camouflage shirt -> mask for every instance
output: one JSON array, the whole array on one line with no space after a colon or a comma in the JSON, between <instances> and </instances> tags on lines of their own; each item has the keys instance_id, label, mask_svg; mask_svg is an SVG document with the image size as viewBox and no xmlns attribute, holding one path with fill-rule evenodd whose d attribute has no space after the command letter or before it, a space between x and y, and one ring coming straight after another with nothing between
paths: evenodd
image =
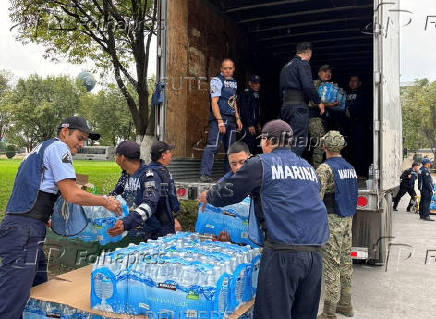
<instances>
[{"instance_id":1,"label":"camouflage shirt","mask_svg":"<svg viewBox=\"0 0 436 319\"><path fill-rule=\"evenodd\" d=\"M335 185L333 172L329 165L326 163L322 163L316 170L316 172L320 180L321 186L320 191L320 195L321 199L323 199L325 194L331 194L335 192Z\"/></svg>"}]
</instances>

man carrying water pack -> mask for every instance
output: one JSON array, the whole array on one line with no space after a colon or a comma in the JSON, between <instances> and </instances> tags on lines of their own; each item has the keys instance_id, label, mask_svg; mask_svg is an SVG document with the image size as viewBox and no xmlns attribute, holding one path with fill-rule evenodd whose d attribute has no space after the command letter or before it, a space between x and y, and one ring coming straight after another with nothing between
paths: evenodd
<instances>
[{"instance_id":1,"label":"man carrying water pack","mask_svg":"<svg viewBox=\"0 0 436 319\"><path fill-rule=\"evenodd\" d=\"M239 141L232 144L229 148L227 153L229 165L232 171L227 172L222 178L217 181L219 182L224 181L234 175L243 165L250 155L249 148L247 144ZM217 237L218 241L232 241L227 231L221 231ZM206 203L206 198L207 190L201 193L199 199L199 203ZM204 211L206 205L202 205L202 210Z\"/></svg>"},{"instance_id":2,"label":"man carrying water pack","mask_svg":"<svg viewBox=\"0 0 436 319\"><path fill-rule=\"evenodd\" d=\"M36 147L25 157L18 170L11 195L6 208L6 214L0 226L0 318L16 319L21 318L23 310L29 298L31 287L47 281L47 263L42 249L46 233L46 226L53 212L54 204L60 193L66 201L80 205L91 206L102 206L117 213L121 213L121 204L113 198L94 195L80 189L75 182L76 176L72 163L72 158L88 139L98 140L101 135L91 132L84 118L76 117L69 117L62 121L57 130L57 137L43 142ZM69 219L67 223L71 223L75 219Z\"/></svg>"},{"instance_id":3,"label":"man carrying water pack","mask_svg":"<svg viewBox=\"0 0 436 319\"><path fill-rule=\"evenodd\" d=\"M220 207L240 202L250 194L254 203L250 212L248 230L250 239L256 244L264 246L258 280L258 287L254 307L254 319L272 318L277 319L297 318L302 319L316 319L321 290L321 281L322 265L321 246L329 239L329 232L326 209L319 195L319 181L314 169L308 162L295 154L290 148L292 137L292 128L283 120L275 120L265 124L262 130L261 143L263 154L251 158L231 177L213 186L207 193L207 202L215 206ZM261 225L263 233L259 229L258 225Z\"/></svg>"},{"instance_id":4,"label":"man carrying water pack","mask_svg":"<svg viewBox=\"0 0 436 319\"><path fill-rule=\"evenodd\" d=\"M179 223L173 218L173 212L177 212L179 208L178 202L175 193L175 187L169 172L166 167L171 162L171 151L174 147L162 142L156 142L152 145L151 152L152 161L148 167L140 157L140 148L137 143L130 141L123 141L117 147L115 151L115 161L123 170L122 174L110 195L120 195L126 200L127 204L131 210L128 216L117 221L113 228L108 230L108 234L112 236L116 236L127 230L132 230L139 228L139 232L145 241L149 239L154 239L167 234L175 232L175 223L179 229L180 227Z\"/></svg>"}]
</instances>

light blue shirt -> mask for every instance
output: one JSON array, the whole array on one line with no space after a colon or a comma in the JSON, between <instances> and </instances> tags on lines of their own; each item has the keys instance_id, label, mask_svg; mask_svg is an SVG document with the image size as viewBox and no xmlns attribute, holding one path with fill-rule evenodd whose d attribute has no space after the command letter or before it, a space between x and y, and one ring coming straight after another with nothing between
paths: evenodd
<instances>
[{"instance_id":1,"label":"light blue shirt","mask_svg":"<svg viewBox=\"0 0 436 319\"><path fill-rule=\"evenodd\" d=\"M76 179L75 171L72 165L72 156L67 144L59 140L57 140L48 146L44 153L43 159L44 171L43 178L42 182L40 186L40 190L46 192L56 194L59 190L55 183L65 179Z\"/></svg>"},{"instance_id":2,"label":"light blue shirt","mask_svg":"<svg viewBox=\"0 0 436 319\"><path fill-rule=\"evenodd\" d=\"M211 98L221 96L221 93L223 85L222 81L219 78L215 77L211 79L210 84L210 94Z\"/></svg>"}]
</instances>

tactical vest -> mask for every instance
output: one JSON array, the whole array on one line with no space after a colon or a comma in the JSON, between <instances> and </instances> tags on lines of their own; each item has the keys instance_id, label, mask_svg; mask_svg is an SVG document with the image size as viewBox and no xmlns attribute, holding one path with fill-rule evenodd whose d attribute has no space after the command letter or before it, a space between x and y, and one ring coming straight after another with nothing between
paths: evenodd
<instances>
[{"instance_id":1,"label":"tactical vest","mask_svg":"<svg viewBox=\"0 0 436 319\"><path fill-rule=\"evenodd\" d=\"M235 104L236 100L237 82L233 78L229 79L225 79L223 75L219 74L216 78L218 78L222 83L221 95L219 96L218 103L221 115L234 116L235 114Z\"/></svg>"},{"instance_id":2,"label":"tactical vest","mask_svg":"<svg viewBox=\"0 0 436 319\"><path fill-rule=\"evenodd\" d=\"M11 195L6 208L6 214L25 214L31 211L35 206L37 202L45 203L48 201L37 201L40 187L45 169L43 163L43 156L47 147L58 139L51 139L41 143L31 152L26 156L20 165L15 180ZM57 198L53 197L54 200L48 205L44 204L44 209L48 209L53 210L53 206L56 199Z\"/></svg>"},{"instance_id":3,"label":"tactical vest","mask_svg":"<svg viewBox=\"0 0 436 319\"><path fill-rule=\"evenodd\" d=\"M263 166L263 184L260 192L263 215L262 225L266 233L266 240L276 243L288 245L296 245L319 246L324 244L329 239L329 230L326 209L319 195L319 182L314 169L306 161L287 149L277 149L271 153L259 155ZM256 220L252 224L253 212L253 206L250 210L249 233L250 239L256 243L262 245L262 236L256 230Z\"/></svg>"},{"instance_id":4,"label":"tactical vest","mask_svg":"<svg viewBox=\"0 0 436 319\"><path fill-rule=\"evenodd\" d=\"M341 157L333 157L326 160L327 165L329 165L334 175L335 189L335 194L326 194L324 197L324 202L329 213L334 213L340 216L345 217L353 216L356 212L357 199L358 195L358 188L357 175L354 168L344 159Z\"/></svg>"},{"instance_id":5,"label":"tactical vest","mask_svg":"<svg viewBox=\"0 0 436 319\"><path fill-rule=\"evenodd\" d=\"M150 164L149 167L151 169L158 175L161 180L160 187L159 191L160 197L156 210L156 216L162 226L174 226L173 207L172 202L174 199L177 200L177 197L175 189L175 185L170 173L166 167L159 165Z\"/></svg>"}]
</instances>

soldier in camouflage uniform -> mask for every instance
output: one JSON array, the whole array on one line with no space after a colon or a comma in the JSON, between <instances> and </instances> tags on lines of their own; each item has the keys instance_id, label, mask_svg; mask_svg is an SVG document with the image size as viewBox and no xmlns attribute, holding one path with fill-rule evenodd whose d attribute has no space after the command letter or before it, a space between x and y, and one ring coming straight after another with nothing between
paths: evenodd
<instances>
[{"instance_id":1,"label":"soldier in camouflage uniform","mask_svg":"<svg viewBox=\"0 0 436 319\"><path fill-rule=\"evenodd\" d=\"M311 143L312 153L311 163L315 169L322 163L324 150L323 150L320 141L322 136L324 136L326 132L325 127L326 126L324 117L322 115L318 106L310 102L309 107L309 131L310 139ZM323 65L319 68L318 75L319 79L313 81L315 89L318 90L322 82L330 81L332 76L331 71L331 67L328 65ZM327 107L336 106L337 102L332 104L323 104Z\"/></svg>"},{"instance_id":2,"label":"soldier in camouflage uniform","mask_svg":"<svg viewBox=\"0 0 436 319\"><path fill-rule=\"evenodd\" d=\"M351 197L355 197L357 203L357 176L354 169L351 165L341 158L340 151L345 145L345 138L337 131L330 131L321 138L321 145L327 156L327 161L320 165L316 171L320 179L321 185L320 195L326 204L330 231L330 236L329 240L323 247L323 276L325 287L324 309L322 314L318 316L318 319L331 319L336 318L336 313L340 313L349 317L353 317L353 310L351 302L351 294L352 262L350 254L352 241L352 216L346 217L342 217L338 213L334 213L335 209L334 201L335 199L335 177L329 159L334 158L345 165L350 168L351 173L349 177L356 180L350 182L355 184L355 192ZM326 202L326 197L333 197L333 209L329 209L332 205ZM349 205L355 213L355 203L350 201Z\"/></svg>"}]
</instances>

